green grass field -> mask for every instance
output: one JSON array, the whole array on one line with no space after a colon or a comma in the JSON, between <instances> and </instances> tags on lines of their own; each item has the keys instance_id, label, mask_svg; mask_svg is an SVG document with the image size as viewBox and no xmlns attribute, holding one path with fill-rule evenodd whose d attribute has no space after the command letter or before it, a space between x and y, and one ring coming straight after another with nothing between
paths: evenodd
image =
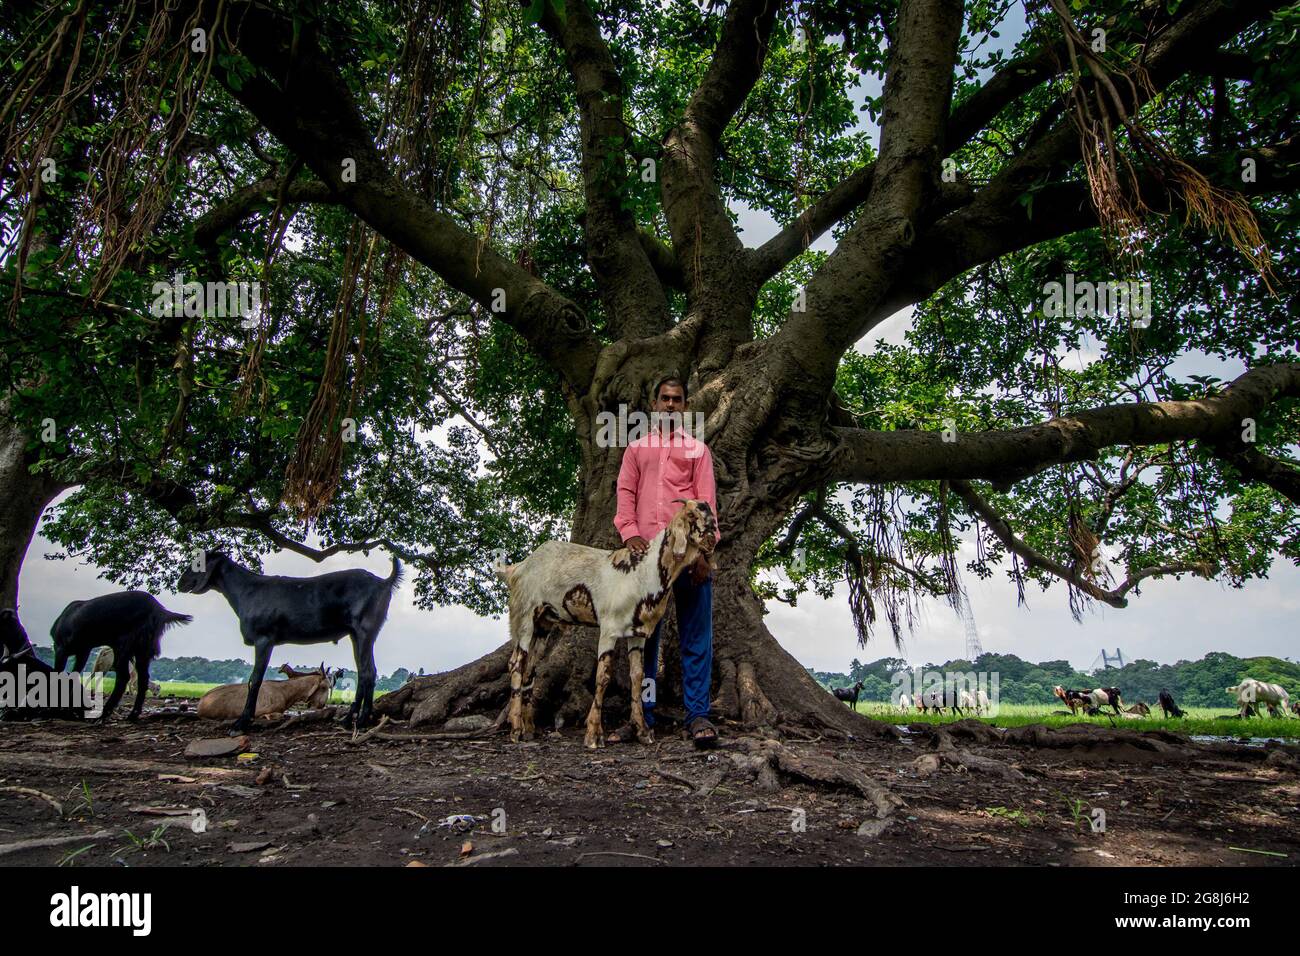
<instances>
[{"instance_id":1,"label":"green grass field","mask_svg":"<svg viewBox=\"0 0 1300 956\"><path fill-rule=\"evenodd\" d=\"M1158 710L1148 718L1115 718L1114 726L1138 730L1163 729L1187 734L1238 737L1300 737L1300 718L1251 718L1244 720L1217 720L1219 715L1233 715L1237 712L1229 708L1206 708L1188 707L1186 719L1164 719ZM1001 704L995 717L978 718L999 727L1014 727L1037 723L1052 727L1061 727L1075 723L1088 723L1110 727L1113 721L1105 717L1060 716L1053 713L1061 708L1048 705ZM941 714L921 713L913 709L905 713L887 704L871 701L858 703L857 711L870 718L897 724L923 723L932 724L950 723L960 718L947 712Z\"/></svg>"},{"instance_id":2,"label":"green grass field","mask_svg":"<svg viewBox=\"0 0 1300 956\"><path fill-rule=\"evenodd\" d=\"M1187 707L1188 718L1165 720L1159 713L1147 718L1113 720L1115 726L1138 730L1163 729L1187 734L1229 737L1273 737L1300 738L1300 718L1250 718L1246 720L1218 720L1216 717L1236 714L1231 708L1207 708ZM1088 723L1111 727L1112 721L1106 717L1062 716L1053 713L1060 708L1051 705L1001 704L996 717L978 718L999 727L1013 727L1039 723L1052 727L1061 727L1074 723ZM942 714L921 713L913 709L905 713L883 703L862 700L857 706L857 711L867 717L895 724L925 723L930 724L949 723L961 718L946 712ZM197 699L218 684L162 681L162 696ZM331 696L331 704L352 703L354 691L335 691ZM105 693L111 691L113 681L105 679ZM376 698L387 692L376 691Z\"/></svg>"}]
</instances>

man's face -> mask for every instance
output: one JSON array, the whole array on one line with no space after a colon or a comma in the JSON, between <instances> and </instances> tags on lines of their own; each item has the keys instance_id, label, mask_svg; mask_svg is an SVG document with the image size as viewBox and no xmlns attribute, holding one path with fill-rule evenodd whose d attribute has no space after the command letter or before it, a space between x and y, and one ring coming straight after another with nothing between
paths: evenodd
<instances>
[{"instance_id":1,"label":"man's face","mask_svg":"<svg viewBox=\"0 0 1300 956\"><path fill-rule=\"evenodd\" d=\"M653 410L664 416L660 421L665 421L670 430L676 427L681 421L681 414L688 408L682 385L667 383L661 386L655 401Z\"/></svg>"}]
</instances>

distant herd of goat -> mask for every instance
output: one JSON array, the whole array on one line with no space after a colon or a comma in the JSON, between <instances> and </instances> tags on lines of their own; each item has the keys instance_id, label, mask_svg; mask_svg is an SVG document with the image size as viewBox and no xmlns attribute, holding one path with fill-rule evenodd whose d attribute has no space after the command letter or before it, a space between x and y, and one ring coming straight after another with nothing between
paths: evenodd
<instances>
[{"instance_id":1,"label":"distant herd of goat","mask_svg":"<svg viewBox=\"0 0 1300 956\"><path fill-rule=\"evenodd\" d=\"M989 713L989 700L984 690L947 689L938 686L913 696L905 693L899 695L895 703L898 710L942 713L945 708L962 716L969 710L977 715ZM1247 677L1237 685L1225 690L1236 699L1240 717L1257 716L1262 703L1272 717L1286 716L1288 712L1300 716L1300 700L1291 701L1285 687ZM1090 716L1100 715L1108 706L1120 717L1139 718L1149 716L1153 708L1140 701L1124 708L1119 687L1096 688L1089 691L1070 689L1058 685L1053 688L1054 696L1063 702L1074 716L1080 711ZM1159 692L1157 705L1162 709L1165 718L1187 716L1166 688ZM855 709L864 684L860 681L851 686L831 689L832 695Z\"/></svg>"},{"instance_id":2,"label":"distant herd of goat","mask_svg":"<svg viewBox=\"0 0 1300 956\"><path fill-rule=\"evenodd\" d=\"M603 745L600 714L616 641L627 639L632 686L640 686L641 647L662 617L675 579L701 555L711 555L716 540L717 522L706 502L681 500L682 508L642 553L623 548L610 552L566 542L546 542L522 562L493 569L508 584L513 652L509 664L511 699L508 710L512 740L532 736L532 673L558 625L574 623L597 625L600 631L596 689L587 722L586 746ZM209 551L180 577L175 590L182 593L221 592L236 615L244 642L254 650L254 664L248 683L216 687L199 701L197 716L234 721L231 732L248 732L254 717L283 712L297 703L323 707L339 673L326 668L302 673L282 665L287 680L263 683L273 649L284 644L309 645L351 638L358 677L356 695L345 721L358 728L372 723L375 680L374 646L403 570L395 556L387 578L356 568L305 578L257 574L218 551ZM0 608L0 675L62 672L69 661L82 674L96 648L101 648L93 672L114 672L114 686L101 714L107 721L135 676L136 696L128 719L139 718L147 693L158 686L150 680L150 664L161 655L161 641L167 628L192 622L192 616L169 611L146 591L125 591L69 603L50 628L55 660L52 667L37 656L15 608ZM1270 714L1300 711L1281 686L1248 678L1232 689L1244 718L1266 705ZM963 691L948 700L938 687L898 701L906 709L988 713L990 702L984 690ZM1068 690L1059 686L1053 691L1071 710L1094 714L1109 706L1118 715L1145 716L1151 709L1139 703L1122 712L1120 689ZM85 715L72 708L47 707L43 713L9 707L0 717L46 716L75 718ZM652 739L641 718L638 695L633 695L633 719L642 743ZM834 690L835 696L855 707L863 684ZM1166 690L1158 698L1166 716L1184 715Z\"/></svg>"}]
</instances>

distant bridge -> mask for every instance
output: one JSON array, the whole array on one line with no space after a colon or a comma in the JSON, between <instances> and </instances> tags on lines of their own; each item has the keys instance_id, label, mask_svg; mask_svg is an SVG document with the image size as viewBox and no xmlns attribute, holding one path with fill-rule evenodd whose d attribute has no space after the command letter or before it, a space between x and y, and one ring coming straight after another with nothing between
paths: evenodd
<instances>
[{"instance_id":1,"label":"distant bridge","mask_svg":"<svg viewBox=\"0 0 1300 956\"><path fill-rule=\"evenodd\" d=\"M1104 647L1089 667L1090 672L1100 669L1121 668L1125 666L1125 662L1121 649L1117 648L1114 655L1110 655Z\"/></svg>"}]
</instances>

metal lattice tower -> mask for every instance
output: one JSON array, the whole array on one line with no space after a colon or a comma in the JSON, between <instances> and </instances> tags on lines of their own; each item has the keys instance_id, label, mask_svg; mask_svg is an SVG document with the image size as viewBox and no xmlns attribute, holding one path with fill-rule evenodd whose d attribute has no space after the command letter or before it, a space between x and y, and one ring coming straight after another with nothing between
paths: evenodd
<instances>
[{"instance_id":1,"label":"metal lattice tower","mask_svg":"<svg viewBox=\"0 0 1300 956\"><path fill-rule=\"evenodd\" d=\"M963 589L962 596L962 616L965 628L965 659L973 662L983 654L982 646L968 596Z\"/></svg>"}]
</instances>

